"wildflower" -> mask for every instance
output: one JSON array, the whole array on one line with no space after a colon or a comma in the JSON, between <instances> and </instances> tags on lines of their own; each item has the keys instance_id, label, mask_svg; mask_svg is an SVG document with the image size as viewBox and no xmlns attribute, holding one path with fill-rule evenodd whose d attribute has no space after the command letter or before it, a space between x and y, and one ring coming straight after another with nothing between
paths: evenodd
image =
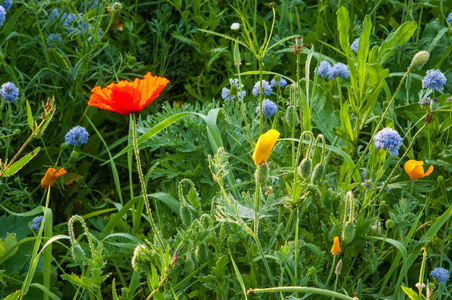
<instances>
[{"instance_id":1,"label":"wildflower","mask_svg":"<svg viewBox=\"0 0 452 300\"><path fill-rule=\"evenodd\" d=\"M337 236L336 235L333 239L333 245L330 252L333 254L331 255L338 255L341 251L340 245L339 242L339 237Z\"/></svg>"},{"instance_id":2,"label":"wildflower","mask_svg":"<svg viewBox=\"0 0 452 300\"><path fill-rule=\"evenodd\" d=\"M415 284L415 287L419 289L422 289L426 287L425 283L422 283L422 284L418 282L419 283Z\"/></svg>"},{"instance_id":3,"label":"wildflower","mask_svg":"<svg viewBox=\"0 0 452 300\"><path fill-rule=\"evenodd\" d=\"M424 162L422 161L410 160L405 163L404 168L405 172L407 173L411 180L415 181L426 176L427 176L432 173L433 169L433 166L431 165L425 174L422 165L423 167Z\"/></svg>"},{"instance_id":4,"label":"wildflower","mask_svg":"<svg viewBox=\"0 0 452 300\"><path fill-rule=\"evenodd\" d=\"M447 22L450 24L452 24L452 12L448 15L447 20Z\"/></svg>"},{"instance_id":5,"label":"wildflower","mask_svg":"<svg viewBox=\"0 0 452 300\"><path fill-rule=\"evenodd\" d=\"M61 176L65 174L66 174L66 170L63 168L57 170L54 168L48 168L45 175L44 176L41 181L41 187L46 188L48 188L53 185L54 182Z\"/></svg>"},{"instance_id":6,"label":"wildflower","mask_svg":"<svg viewBox=\"0 0 452 300\"><path fill-rule=\"evenodd\" d=\"M132 82L124 80L117 83L112 83L102 90L100 86L98 86L92 89L92 94L88 103L88 105L98 107L102 109L113 111L123 115L127 115L132 113L141 111L143 109L160 94L169 81L168 79L156 76L152 76L150 72L144 76L144 79L136 79Z\"/></svg>"},{"instance_id":7,"label":"wildflower","mask_svg":"<svg viewBox=\"0 0 452 300\"><path fill-rule=\"evenodd\" d=\"M429 88L433 91L438 91L442 92L444 90L444 86L446 83L446 78L443 73L439 70L435 70L433 69L427 71L426 75L422 81L422 84L423 88Z\"/></svg>"},{"instance_id":8,"label":"wildflower","mask_svg":"<svg viewBox=\"0 0 452 300\"><path fill-rule=\"evenodd\" d=\"M35 217L32 221L33 223L34 224L30 225L30 229L35 229L36 231L40 231L39 230L41 226L41 224L43 220L43 216L37 216L39 217ZM43 225L43 229L44 231L44 227Z\"/></svg>"},{"instance_id":9,"label":"wildflower","mask_svg":"<svg viewBox=\"0 0 452 300\"><path fill-rule=\"evenodd\" d=\"M50 33L46 42L46 46L48 50L49 49L56 45L58 46L61 42L62 39L61 38L60 34Z\"/></svg>"},{"instance_id":10,"label":"wildflower","mask_svg":"<svg viewBox=\"0 0 452 300\"><path fill-rule=\"evenodd\" d=\"M350 49L356 53L357 53L358 49L359 43L360 38L356 38L358 39L355 39L350 47Z\"/></svg>"},{"instance_id":11,"label":"wildflower","mask_svg":"<svg viewBox=\"0 0 452 300\"><path fill-rule=\"evenodd\" d=\"M398 155L399 149L402 144L402 139L398 132L388 127L381 130L375 135L374 140L374 146L378 149L383 149L389 153L390 155L394 156Z\"/></svg>"},{"instance_id":12,"label":"wildflower","mask_svg":"<svg viewBox=\"0 0 452 300\"><path fill-rule=\"evenodd\" d=\"M84 127L80 126L75 126L75 127L68 131L66 135L65 136L65 140L66 144L73 146L79 146L87 143L89 135L87 131Z\"/></svg>"},{"instance_id":13,"label":"wildflower","mask_svg":"<svg viewBox=\"0 0 452 300\"><path fill-rule=\"evenodd\" d=\"M425 64L429 58L429 53L426 51L419 51L419 52L415 54L410 65L410 69L414 70L421 69Z\"/></svg>"},{"instance_id":14,"label":"wildflower","mask_svg":"<svg viewBox=\"0 0 452 300\"><path fill-rule=\"evenodd\" d=\"M422 98L421 98L418 103L421 105L429 105L431 100L431 98L426 96Z\"/></svg>"},{"instance_id":15,"label":"wildflower","mask_svg":"<svg viewBox=\"0 0 452 300\"><path fill-rule=\"evenodd\" d=\"M17 101L19 94L19 90L15 84L10 82L7 82L2 85L0 89L0 94L3 100L7 103L11 103Z\"/></svg>"},{"instance_id":16,"label":"wildflower","mask_svg":"<svg viewBox=\"0 0 452 300\"><path fill-rule=\"evenodd\" d=\"M330 71L331 67L330 63L327 61L321 61L319 65L315 70L315 74L316 76L320 76L321 78L325 78L325 77L329 76Z\"/></svg>"},{"instance_id":17,"label":"wildflower","mask_svg":"<svg viewBox=\"0 0 452 300\"><path fill-rule=\"evenodd\" d=\"M229 89L225 87L222 89L222 98L225 100L232 100L237 96L238 101L241 101L244 96L246 96L246 91L242 90L242 94L240 96L240 92L239 83L238 79L234 79L230 78L229 80L231 87L230 89ZM243 89L245 85L241 84L241 88Z\"/></svg>"},{"instance_id":18,"label":"wildflower","mask_svg":"<svg viewBox=\"0 0 452 300\"><path fill-rule=\"evenodd\" d=\"M279 87L283 88L287 85L287 81L280 76L275 76L271 81L271 87Z\"/></svg>"},{"instance_id":19,"label":"wildflower","mask_svg":"<svg viewBox=\"0 0 452 300\"><path fill-rule=\"evenodd\" d=\"M255 150L252 157L256 165L261 165L267 162L267 161L274 146L280 135L280 133L276 130L272 129L267 132L268 133L262 134L258 140Z\"/></svg>"},{"instance_id":20,"label":"wildflower","mask_svg":"<svg viewBox=\"0 0 452 300\"><path fill-rule=\"evenodd\" d=\"M0 26L2 26L6 18L6 12L4 8L2 7L4 6L0 6Z\"/></svg>"},{"instance_id":21,"label":"wildflower","mask_svg":"<svg viewBox=\"0 0 452 300\"><path fill-rule=\"evenodd\" d=\"M9 11L12 5L12 2L14 1L10 0L4 0L0 5L4 8L6 12Z\"/></svg>"},{"instance_id":22,"label":"wildflower","mask_svg":"<svg viewBox=\"0 0 452 300\"><path fill-rule=\"evenodd\" d=\"M110 10L114 13L119 12L122 8L123 7L122 3L121 3L117 1L115 2L111 5L111 6Z\"/></svg>"},{"instance_id":23,"label":"wildflower","mask_svg":"<svg viewBox=\"0 0 452 300\"><path fill-rule=\"evenodd\" d=\"M446 100L447 103L452 103L452 97L448 97Z\"/></svg>"},{"instance_id":24,"label":"wildflower","mask_svg":"<svg viewBox=\"0 0 452 300\"><path fill-rule=\"evenodd\" d=\"M262 103L262 109L263 115L268 117L269 118L275 115L277 111L277 107L275 103L272 101L268 99L264 99ZM256 112L259 116L260 110L260 104L257 108L256 106Z\"/></svg>"},{"instance_id":25,"label":"wildflower","mask_svg":"<svg viewBox=\"0 0 452 300\"><path fill-rule=\"evenodd\" d=\"M448 271L447 270L443 268L437 267L429 274L440 282L446 283L448 280L450 275Z\"/></svg>"},{"instance_id":26,"label":"wildflower","mask_svg":"<svg viewBox=\"0 0 452 300\"><path fill-rule=\"evenodd\" d=\"M262 87L263 91L262 93L267 96L271 95L272 89L272 88L268 82L269 81L263 80L262 81ZM252 92L254 96L258 96L260 92L260 81L256 82L252 90Z\"/></svg>"},{"instance_id":27,"label":"wildflower","mask_svg":"<svg viewBox=\"0 0 452 300\"><path fill-rule=\"evenodd\" d=\"M230 29L236 31L237 29L238 31L240 27L240 23L232 23L231 27L230 28Z\"/></svg>"},{"instance_id":28,"label":"wildflower","mask_svg":"<svg viewBox=\"0 0 452 300\"><path fill-rule=\"evenodd\" d=\"M350 72L348 68L345 64L341 63L337 63L330 68L329 75L329 79L331 80L339 76L340 76L346 79L349 78L350 74Z\"/></svg>"}]
</instances>

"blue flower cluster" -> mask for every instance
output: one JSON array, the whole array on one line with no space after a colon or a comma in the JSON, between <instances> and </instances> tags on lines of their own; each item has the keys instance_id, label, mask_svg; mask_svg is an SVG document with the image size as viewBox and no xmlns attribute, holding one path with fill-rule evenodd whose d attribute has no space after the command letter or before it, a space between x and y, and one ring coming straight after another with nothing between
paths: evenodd
<instances>
[{"instance_id":1,"label":"blue flower cluster","mask_svg":"<svg viewBox=\"0 0 452 300\"><path fill-rule=\"evenodd\" d=\"M56 46L58 48L61 43L62 39L60 34L50 33L46 42L47 51L48 50Z\"/></svg>"},{"instance_id":2,"label":"blue flower cluster","mask_svg":"<svg viewBox=\"0 0 452 300\"><path fill-rule=\"evenodd\" d=\"M75 127L68 131L66 135L65 136L65 140L66 144L73 146L79 146L88 142L88 139L89 135L87 131L84 127L80 126L75 126Z\"/></svg>"},{"instance_id":3,"label":"blue flower cluster","mask_svg":"<svg viewBox=\"0 0 452 300\"><path fill-rule=\"evenodd\" d=\"M361 181L363 182L360 184L366 188L372 188L372 179L367 179L367 180L365 179L366 175L366 170L363 170L361 176Z\"/></svg>"},{"instance_id":4,"label":"blue flower cluster","mask_svg":"<svg viewBox=\"0 0 452 300\"><path fill-rule=\"evenodd\" d=\"M452 25L452 12L448 15L447 20L447 22Z\"/></svg>"},{"instance_id":5,"label":"blue flower cluster","mask_svg":"<svg viewBox=\"0 0 452 300\"><path fill-rule=\"evenodd\" d=\"M399 149L402 144L402 139L398 132L388 127L381 130L375 135L374 140L374 146L378 149L383 149L393 156L397 156L399 151Z\"/></svg>"},{"instance_id":6,"label":"blue flower cluster","mask_svg":"<svg viewBox=\"0 0 452 300\"><path fill-rule=\"evenodd\" d=\"M13 1L11 0L4 0L0 5L4 8L6 12L9 11L12 5Z\"/></svg>"},{"instance_id":7,"label":"blue flower cluster","mask_svg":"<svg viewBox=\"0 0 452 300\"><path fill-rule=\"evenodd\" d=\"M0 6L0 26L2 26L6 18L6 11L3 6Z\"/></svg>"},{"instance_id":8,"label":"blue flower cluster","mask_svg":"<svg viewBox=\"0 0 452 300\"><path fill-rule=\"evenodd\" d=\"M429 105L431 101L431 98L426 96L426 97L421 98L418 103L421 105Z\"/></svg>"},{"instance_id":9,"label":"blue flower cluster","mask_svg":"<svg viewBox=\"0 0 452 300\"><path fill-rule=\"evenodd\" d=\"M339 76L340 76L346 79L350 77L350 72L348 68L345 64L341 63L336 63L336 64L332 66L326 61L322 61L319 65L315 70L315 75L324 78L328 76L328 79L332 80L333 79Z\"/></svg>"},{"instance_id":10,"label":"blue flower cluster","mask_svg":"<svg viewBox=\"0 0 452 300\"><path fill-rule=\"evenodd\" d=\"M277 111L277 107L275 103L273 101L266 99L264 99L262 103L262 107L263 115L268 117L269 118L275 115ZM256 107L256 112L259 116L260 113L260 105Z\"/></svg>"},{"instance_id":11,"label":"blue flower cluster","mask_svg":"<svg viewBox=\"0 0 452 300\"><path fill-rule=\"evenodd\" d=\"M230 78L229 80L231 87L230 89L223 87L222 92L222 98L225 100L233 100L236 96L240 102L245 95L246 97L246 91L242 90L241 96L240 93L239 83L238 79L234 79ZM241 84L241 88L243 89L245 85Z\"/></svg>"},{"instance_id":12,"label":"blue flower cluster","mask_svg":"<svg viewBox=\"0 0 452 300\"><path fill-rule=\"evenodd\" d=\"M0 89L0 94L3 100L7 103L11 103L17 101L19 94L19 90L15 84L10 82L7 82L2 85Z\"/></svg>"},{"instance_id":13,"label":"blue flower cluster","mask_svg":"<svg viewBox=\"0 0 452 300\"><path fill-rule=\"evenodd\" d=\"M426 75L422 81L422 84L423 88L429 88L433 91L438 91L442 92L444 90L444 86L446 83L446 78L443 73L439 70L432 69L427 71Z\"/></svg>"},{"instance_id":14,"label":"blue flower cluster","mask_svg":"<svg viewBox=\"0 0 452 300\"><path fill-rule=\"evenodd\" d=\"M34 230L39 231L41 224L43 220L43 216L37 216L39 217L35 217L32 221L33 223L34 224L30 225L30 229L36 229ZM43 229L44 231L44 227L43 225Z\"/></svg>"},{"instance_id":15,"label":"blue flower cluster","mask_svg":"<svg viewBox=\"0 0 452 300\"><path fill-rule=\"evenodd\" d=\"M350 47L350 49L356 53L357 53L359 45L359 42L360 38L358 38L354 40Z\"/></svg>"},{"instance_id":16,"label":"blue flower cluster","mask_svg":"<svg viewBox=\"0 0 452 300\"><path fill-rule=\"evenodd\" d=\"M80 35L87 30L87 22L81 19L81 15L80 17L72 13L68 13L64 12L60 14L60 12L55 7L49 17L51 22L62 22L62 26L68 31L71 32L75 31L79 31Z\"/></svg>"},{"instance_id":17,"label":"blue flower cluster","mask_svg":"<svg viewBox=\"0 0 452 300\"><path fill-rule=\"evenodd\" d=\"M287 81L281 77L279 77L279 81L275 75L275 78L272 79L270 83L271 85L271 87L278 87L278 86L282 88L283 88L287 85Z\"/></svg>"},{"instance_id":18,"label":"blue flower cluster","mask_svg":"<svg viewBox=\"0 0 452 300\"><path fill-rule=\"evenodd\" d=\"M268 96L271 95L272 89L271 85L266 80L262 80L262 84L263 94L264 95ZM252 94L255 96L258 96L260 91L260 81L256 82L252 90Z\"/></svg>"},{"instance_id":19,"label":"blue flower cluster","mask_svg":"<svg viewBox=\"0 0 452 300\"><path fill-rule=\"evenodd\" d=\"M440 282L446 283L448 280L450 275L448 271L447 270L443 268L437 267L430 273L431 276L436 279Z\"/></svg>"},{"instance_id":20,"label":"blue flower cluster","mask_svg":"<svg viewBox=\"0 0 452 300\"><path fill-rule=\"evenodd\" d=\"M315 70L315 74L316 76L320 76L321 78L325 78L329 76L329 74L331 66L328 61L321 61L319 65Z\"/></svg>"},{"instance_id":21,"label":"blue flower cluster","mask_svg":"<svg viewBox=\"0 0 452 300\"><path fill-rule=\"evenodd\" d=\"M350 72L348 68L345 64L341 63L337 63L331 67L329 74L329 79L332 80L337 77L340 76L346 79L349 78L350 74Z\"/></svg>"}]
</instances>

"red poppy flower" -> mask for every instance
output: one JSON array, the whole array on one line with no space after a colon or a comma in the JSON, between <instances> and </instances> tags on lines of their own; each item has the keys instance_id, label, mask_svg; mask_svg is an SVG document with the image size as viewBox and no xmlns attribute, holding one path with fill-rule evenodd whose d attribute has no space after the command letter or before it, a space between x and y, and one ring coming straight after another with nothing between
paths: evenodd
<instances>
[{"instance_id":1,"label":"red poppy flower","mask_svg":"<svg viewBox=\"0 0 452 300\"><path fill-rule=\"evenodd\" d=\"M88 105L98 107L102 109L113 111L123 115L127 115L132 113L141 111L143 109L160 94L169 81L168 79L156 76L152 76L150 72L148 72L143 79L136 79L132 82L124 80L117 83L112 83L103 89L99 85L91 90L92 94L88 103Z\"/></svg>"}]
</instances>

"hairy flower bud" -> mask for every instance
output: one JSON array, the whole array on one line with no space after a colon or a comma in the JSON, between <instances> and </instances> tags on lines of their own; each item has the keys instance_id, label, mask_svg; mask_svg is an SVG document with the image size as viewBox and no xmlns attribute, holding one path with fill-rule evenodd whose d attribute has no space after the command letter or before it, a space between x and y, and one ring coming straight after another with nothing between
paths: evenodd
<instances>
[{"instance_id":1,"label":"hairy flower bud","mask_svg":"<svg viewBox=\"0 0 452 300\"><path fill-rule=\"evenodd\" d=\"M207 249L205 244L203 243L202 243L196 248L195 253L195 257L198 264L201 264L205 262L207 257Z\"/></svg>"},{"instance_id":2,"label":"hairy flower bud","mask_svg":"<svg viewBox=\"0 0 452 300\"><path fill-rule=\"evenodd\" d=\"M425 64L429 58L429 53L426 51L421 51L417 53L416 53L412 60L412 61L410 65L410 69L415 70L421 69Z\"/></svg>"},{"instance_id":3,"label":"hairy flower bud","mask_svg":"<svg viewBox=\"0 0 452 300\"><path fill-rule=\"evenodd\" d=\"M343 242L347 245L351 243L353 240L355 236L355 226L353 222L348 221L344 226L342 232L342 238Z\"/></svg>"},{"instance_id":4,"label":"hairy flower bud","mask_svg":"<svg viewBox=\"0 0 452 300\"><path fill-rule=\"evenodd\" d=\"M189 207L185 206L186 205L181 205L180 210L180 215L182 222L186 227L190 226L190 225L192 221L192 214Z\"/></svg>"},{"instance_id":5,"label":"hairy flower bud","mask_svg":"<svg viewBox=\"0 0 452 300\"><path fill-rule=\"evenodd\" d=\"M193 259L190 258L186 260L185 263L184 267L186 272L190 274L191 273L195 270L195 261L194 263Z\"/></svg>"},{"instance_id":6,"label":"hairy flower bud","mask_svg":"<svg viewBox=\"0 0 452 300\"><path fill-rule=\"evenodd\" d=\"M317 164L312 173L311 182L315 184L319 184L321 179L323 176L324 170L324 166L320 163L318 164Z\"/></svg>"},{"instance_id":7,"label":"hairy flower bud","mask_svg":"<svg viewBox=\"0 0 452 300\"><path fill-rule=\"evenodd\" d=\"M77 264L82 265L84 261L86 256L85 257L85 253L83 250L80 245L77 244L73 246L71 250L72 250L72 255L74 260Z\"/></svg>"},{"instance_id":8,"label":"hairy flower bud","mask_svg":"<svg viewBox=\"0 0 452 300\"><path fill-rule=\"evenodd\" d=\"M268 164L263 164L263 165L256 169L256 174L255 172L256 179L259 185L263 185L264 184L268 181L269 175L269 171Z\"/></svg>"},{"instance_id":9,"label":"hairy flower bud","mask_svg":"<svg viewBox=\"0 0 452 300\"><path fill-rule=\"evenodd\" d=\"M305 158L301 161L300 165L299 172L301 176L305 179L307 179L311 177L312 171L312 163L311 159L307 158Z\"/></svg>"},{"instance_id":10,"label":"hairy flower bud","mask_svg":"<svg viewBox=\"0 0 452 300\"><path fill-rule=\"evenodd\" d=\"M285 118L287 123L289 127L297 126L299 123L299 119L295 111L295 110L294 106L289 106L286 111ZM295 121L294 119L295 117Z\"/></svg>"}]
</instances>

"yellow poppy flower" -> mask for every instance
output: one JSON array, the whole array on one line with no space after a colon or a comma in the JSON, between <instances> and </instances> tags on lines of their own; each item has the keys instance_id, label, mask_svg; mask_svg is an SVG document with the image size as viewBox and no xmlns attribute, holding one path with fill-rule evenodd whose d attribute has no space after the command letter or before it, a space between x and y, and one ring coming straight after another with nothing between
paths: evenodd
<instances>
[{"instance_id":1,"label":"yellow poppy flower","mask_svg":"<svg viewBox=\"0 0 452 300\"><path fill-rule=\"evenodd\" d=\"M432 173L433 170L433 166L431 165L428 170L424 173L423 164L425 163L422 161L410 160L405 163L404 168L405 172L407 173L411 180L415 181L426 176L427 176Z\"/></svg>"},{"instance_id":2,"label":"yellow poppy flower","mask_svg":"<svg viewBox=\"0 0 452 300\"><path fill-rule=\"evenodd\" d=\"M266 163L275 144L280 135L280 134L277 130L271 129L266 133L261 135L258 141L254 152L252 157L256 165L261 165L265 163Z\"/></svg>"},{"instance_id":3,"label":"yellow poppy flower","mask_svg":"<svg viewBox=\"0 0 452 300\"><path fill-rule=\"evenodd\" d=\"M53 185L54 182L61 176L65 174L66 174L66 170L63 168L57 170L54 168L48 168L47 172L46 173L42 179L41 183L41 187L46 188L48 188Z\"/></svg>"},{"instance_id":4,"label":"yellow poppy flower","mask_svg":"<svg viewBox=\"0 0 452 300\"><path fill-rule=\"evenodd\" d=\"M339 242L339 238L340 237L336 236L333 239L333 245L331 249L331 253L334 255L338 255L341 251L340 245Z\"/></svg>"}]
</instances>

